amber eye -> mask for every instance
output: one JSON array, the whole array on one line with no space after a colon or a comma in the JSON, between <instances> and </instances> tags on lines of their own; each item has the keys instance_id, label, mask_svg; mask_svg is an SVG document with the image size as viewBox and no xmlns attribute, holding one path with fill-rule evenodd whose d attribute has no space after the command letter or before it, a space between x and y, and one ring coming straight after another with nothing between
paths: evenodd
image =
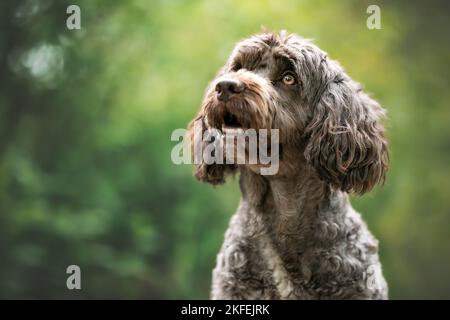
<instances>
[{"instance_id":1,"label":"amber eye","mask_svg":"<svg viewBox=\"0 0 450 320\"><path fill-rule=\"evenodd\" d=\"M294 85L296 83L296 79L295 78L292 74L288 73L284 75L282 79L283 83L287 85Z\"/></svg>"}]
</instances>

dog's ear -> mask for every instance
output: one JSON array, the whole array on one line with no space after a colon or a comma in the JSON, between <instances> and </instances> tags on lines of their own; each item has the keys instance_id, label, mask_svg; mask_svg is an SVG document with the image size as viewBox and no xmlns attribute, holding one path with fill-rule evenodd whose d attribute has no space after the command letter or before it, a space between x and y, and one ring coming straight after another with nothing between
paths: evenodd
<instances>
[{"instance_id":1,"label":"dog's ear","mask_svg":"<svg viewBox=\"0 0 450 320\"><path fill-rule=\"evenodd\" d=\"M335 187L344 191L362 194L369 191L379 182L383 182L388 168L389 160L387 142L384 135L384 129L381 122L384 116L384 111L379 104L362 91L360 85L349 78L337 64L333 66L337 71L330 81L325 83L313 106L313 116L303 133L307 141L304 155L307 160L317 171L321 177Z\"/></svg>"},{"instance_id":2,"label":"dog's ear","mask_svg":"<svg viewBox=\"0 0 450 320\"><path fill-rule=\"evenodd\" d=\"M234 171L234 166L225 164L215 164L217 163L209 164L205 163L203 157L203 151L206 145L212 142L202 140L204 133L207 129L205 122L205 118L202 112L188 124L188 131L187 135L190 143L192 159L194 164L194 176L200 181L209 183L215 185L225 183L225 175Z\"/></svg>"}]
</instances>

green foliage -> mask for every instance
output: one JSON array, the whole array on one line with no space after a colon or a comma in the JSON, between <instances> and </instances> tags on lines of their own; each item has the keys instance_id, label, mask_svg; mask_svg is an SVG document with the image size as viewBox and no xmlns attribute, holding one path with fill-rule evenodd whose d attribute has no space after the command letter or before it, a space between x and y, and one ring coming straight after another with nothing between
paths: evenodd
<instances>
[{"instance_id":1,"label":"green foliage","mask_svg":"<svg viewBox=\"0 0 450 320\"><path fill-rule=\"evenodd\" d=\"M352 200L380 241L382 259L392 298L450 298L450 292L450 215L450 170L449 81L448 8L442 3L412 1L395 3L384 1L180 1L99 1L77 0L82 12L82 30L69 31L66 27L66 8L72 1L30 0L14 1L0 2L0 298L207 298L211 272L229 217L238 204L239 194L236 180L231 180L223 187L214 188L195 182L189 166L175 166L170 159L171 147L170 134L176 128L184 128L196 112L206 85L225 60L237 40L259 31L263 25L270 30L286 29L310 38L341 63L352 77L360 81L389 112L388 130L392 153L392 166L385 186L366 196ZM78 264L82 271L82 291L66 290L66 266ZM382 30L368 30L366 8L373 3L381 6Z\"/></svg>"}]
</instances>

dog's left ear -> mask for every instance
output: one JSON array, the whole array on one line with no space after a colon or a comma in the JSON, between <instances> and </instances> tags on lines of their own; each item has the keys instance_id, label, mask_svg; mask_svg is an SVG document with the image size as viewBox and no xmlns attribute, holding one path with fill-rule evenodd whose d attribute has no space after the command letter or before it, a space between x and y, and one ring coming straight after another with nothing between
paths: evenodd
<instances>
[{"instance_id":1,"label":"dog's left ear","mask_svg":"<svg viewBox=\"0 0 450 320\"><path fill-rule=\"evenodd\" d=\"M378 183L383 182L388 168L389 159L387 142L384 135L384 129L381 122L384 116L384 111L379 104L362 91L360 85L349 78L336 62L326 61L329 79L318 92L313 108L313 115L304 132L304 136L307 140L304 154L306 159L317 171L321 177L335 187L344 191L362 194L369 191Z\"/></svg>"}]
</instances>

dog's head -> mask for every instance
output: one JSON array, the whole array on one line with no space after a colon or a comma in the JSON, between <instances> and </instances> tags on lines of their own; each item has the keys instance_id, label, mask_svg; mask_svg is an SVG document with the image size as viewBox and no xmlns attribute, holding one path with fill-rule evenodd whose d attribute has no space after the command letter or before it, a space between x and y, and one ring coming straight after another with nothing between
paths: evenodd
<instances>
[{"instance_id":1,"label":"dog's head","mask_svg":"<svg viewBox=\"0 0 450 320\"><path fill-rule=\"evenodd\" d=\"M314 168L320 177L334 187L344 191L362 194L384 179L388 166L388 152L383 127L380 121L384 115L384 110L361 89L360 85L351 79L336 61L330 60L324 52L307 40L283 32L279 34L267 33L257 35L238 43L226 64L208 87L199 115L194 120L201 121L204 130L215 128L223 132L230 128L279 129L280 142L284 150L295 150L297 157ZM234 170L237 166L226 164L201 164L196 167L196 176L201 180L213 183L223 182L225 174ZM292 154L287 158L293 159Z\"/></svg>"}]
</instances>

